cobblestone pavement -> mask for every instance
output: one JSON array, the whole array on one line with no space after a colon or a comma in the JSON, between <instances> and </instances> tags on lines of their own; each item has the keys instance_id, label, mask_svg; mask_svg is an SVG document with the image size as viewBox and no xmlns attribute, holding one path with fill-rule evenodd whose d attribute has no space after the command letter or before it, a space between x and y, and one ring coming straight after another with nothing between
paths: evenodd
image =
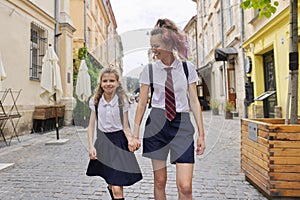
<instances>
[{"instance_id":1,"label":"cobblestone pavement","mask_svg":"<svg viewBox=\"0 0 300 200\"><path fill-rule=\"evenodd\" d=\"M6 147L1 141L0 146L0 163L14 163L14 165L0 171L0 200L13 199L35 200L64 199L68 200L75 199L110 199L106 190L106 184L100 177L86 177L85 172L88 162L88 154L86 132L81 128L73 126L67 126L59 130L60 138L70 140L62 145L45 145L46 142L55 139L56 135L55 131L50 132L43 134L34 133L19 137L22 143L19 143L13 138L11 146ZM209 199L213 200L218 199L266 199L251 185L245 180L245 176L240 170L240 119L225 120L223 116L212 116L210 111L205 111L204 116L207 149L204 155L196 158L193 183L193 199ZM125 187L124 191L126 200L137 199L153 199L153 182L152 171L150 160L141 156L140 149L136 154L143 173L143 180L130 187ZM175 169L174 165L168 165L167 200L177 199L177 193L175 179Z\"/></svg>"}]
</instances>

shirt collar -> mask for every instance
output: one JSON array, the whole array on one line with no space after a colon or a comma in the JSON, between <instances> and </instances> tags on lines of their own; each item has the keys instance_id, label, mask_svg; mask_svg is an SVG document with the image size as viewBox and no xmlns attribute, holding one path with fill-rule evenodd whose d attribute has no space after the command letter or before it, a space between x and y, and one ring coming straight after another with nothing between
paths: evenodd
<instances>
[{"instance_id":1,"label":"shirt collar","mask_svg":"<svg viewBox=\"0 0 300 200\"><path fill-rule=\"evenodd\" d=\"M176 69L178 66L179 60L175 57L174 61L173 62L170 67L174 69ZM163 64L161 60L158 60L158 63L162 65L163 67L160 69L163 70L166 68L168 68L168 66L167 66L164 64Z\"/></svg>"},{"instance_id":2,"label":"shirt collar","mask_svg":"<svg viewBox=\"0 0 300 200\"><path fill-rule=\"evenodd\" d=\"M118 101L118 96L116 95L114 95L113 99L108 103L105 99L103 94L100 100L100 104L106 107L107 106L109 105L112 106L112 107L116 105Z\"/></svg>"}]
</instances>

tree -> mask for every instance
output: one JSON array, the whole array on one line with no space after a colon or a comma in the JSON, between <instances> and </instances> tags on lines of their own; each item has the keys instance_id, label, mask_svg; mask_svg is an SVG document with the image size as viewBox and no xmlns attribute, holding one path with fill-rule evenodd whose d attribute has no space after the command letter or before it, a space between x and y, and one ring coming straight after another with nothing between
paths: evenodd
<instances>
[{"instance_id":1,"label":"tree","mask_svg":"<svg viewBox=\"0 0 300 200\"><path fill-rule=\"evenodd\" d=\"M298 124L298 64L298 8L298 0L290 0L290 38L289 63L289 67L291 82L292 91L291 94L291 111L290 120L291 124ZM271 0L244 0L241 4L242 9L248 9L252 8L259 11L259 17L265 17L269 18L273 14L276 12L276 8L279 4L278 1L271 2ZM289 102L286 103L289 104Z\"/></svg>"}]
</instances>

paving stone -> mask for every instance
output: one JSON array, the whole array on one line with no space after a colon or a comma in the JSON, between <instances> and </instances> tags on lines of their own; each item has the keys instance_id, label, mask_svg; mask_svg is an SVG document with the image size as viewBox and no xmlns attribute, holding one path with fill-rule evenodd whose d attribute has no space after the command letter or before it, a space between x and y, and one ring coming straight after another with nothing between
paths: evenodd
<instances>
[{"instance_id":1,"label":"paving stone","mask_svg":"<svg viewBox=\"0 0 300 200\"><path fill-rule=\"evenodd\" d=\"M45 199L49 200L74 199L99 199L103 200L110 199L106 189L107 185L103 179L99 177L87 177L85 174L88 163L87 133L83 131L77 131L78 127L72 126L66 126L59 130L61 138L69 139L67 143L60 145L45 145L46 142L51 140L57 136L55 131L42 134L33 134L20 136L21 143L13 140L10 146L7 147L0 144L0 163L16 163L11 167L0 171L0 200L15 199L29 200L36 199L41 200ZM240 169L240 119L228 120L224 120L224 116L211 116L210 112L204 111L204 118L207 148L204 155L196 157L193 180L193 199L197 200L208 199L247 199L251 200L254 199L265 200L266 198L250 184L245 179L244 175ZM154 199L153 194L153 176L151 162L149 159L141 157L141 149L135 153L143 174L144 179L132 186L125 187L124 194L127 200L136 200ZM168 164L168 178L166 191L168 200L178 199L177 195L175 165ZM130 120L133 120L133 116L130 116Z\"/></svg>"}]
</instances>

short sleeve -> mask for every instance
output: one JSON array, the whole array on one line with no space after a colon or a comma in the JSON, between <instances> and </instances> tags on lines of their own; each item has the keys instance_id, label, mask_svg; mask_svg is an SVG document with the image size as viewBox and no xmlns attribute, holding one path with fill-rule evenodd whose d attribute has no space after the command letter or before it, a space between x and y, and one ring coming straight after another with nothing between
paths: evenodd
<instances>
[{"instance_id":1,"label":"short sleeve","mask_svg":"<svg viewBox=\"0 0 300 200\"><path fill-rule=\"evenodd\" d=\"M145 67L144 65L142 72L140 73L139 82L141 84L143 84L150 85L149 74L149 67L147 64Z\"/></svg>"},{"instance_id":2,"label":"short sleeve","mask_svg":"<svg viewBox=\"0 0 300 200\"><path fill-rule=\"evenodd\" d=\"M90 97L89 104L89 108L93 111L95 112L95 106L94 101L94 97L92 97L91 99Z\"/></svg>"},{"instance_id":3,"label":"short sleeve","mask_svg":"<svg viewBox=\"0 0 300 200\"><path fill-rule=\"evenodd\" d=\"M198 75L196 71L195 67L191 62L187 62L187 63L189 74L188 80L189 84L192 83L197 82L199 80Z\"/></svg>"}]
</instances>

